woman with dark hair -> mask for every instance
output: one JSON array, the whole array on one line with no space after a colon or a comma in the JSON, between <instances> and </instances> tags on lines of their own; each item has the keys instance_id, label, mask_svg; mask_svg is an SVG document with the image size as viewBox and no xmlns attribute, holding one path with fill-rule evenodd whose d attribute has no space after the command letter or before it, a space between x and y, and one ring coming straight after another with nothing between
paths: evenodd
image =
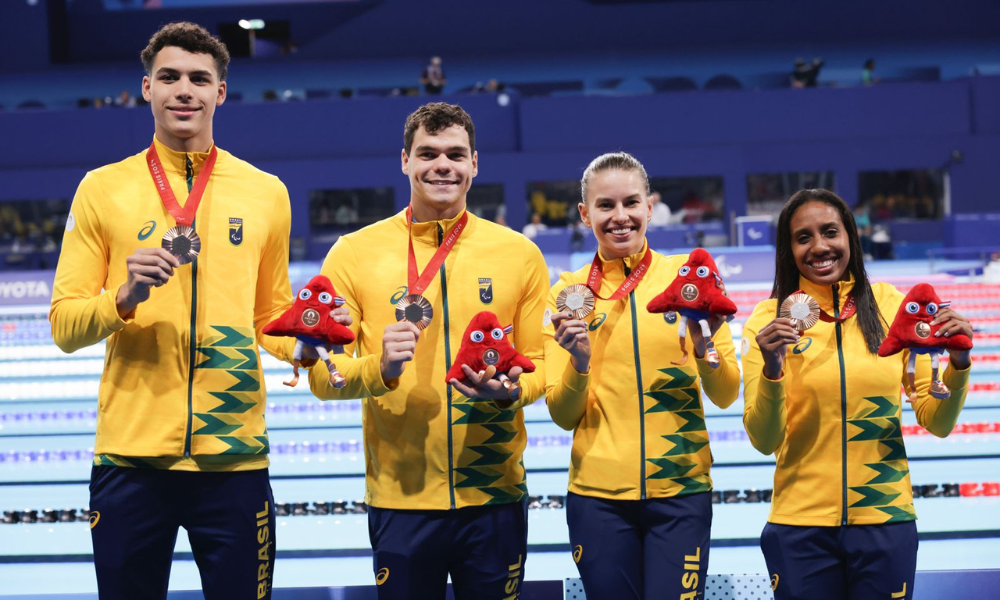
<instances>
[{"instance_id":1,"label":"woman with dark hair","mask_svg":"<svg viewBox=\"0 0 1000 600\"><path fill-rule=\"evenodd\" d=\"M645 307L675 277L688 259L687 255L664 256L650 249L645 234L652 215L648 177L642 164L628 153L616 152L596 157L582 174L579 210L584 224L593 231L599 247L592 264L562 276L551 290L544 319L546 400L552 418L561 428L574 431L566 508L570 540L587 598L604 599L690 598L703 597L708 564L712 508L710 468L712 461L703 407L705 396L722 409L732 405L739 393L739 371L729 326L720 316L709 320L718 359L708 353L701 328L692 319L688 332L695 345L695 359L679 366L674 362L683 356L677 329L685 325L674 313L652 314Z\"/></svg>"},{"instance_id":2,"label":"woman with dark hair","mask_svg":"<svg viewBox=\"0 0 1000 600\"><path fill-rule=\"evenodd\" d=\"M798 191L783 207L777 227L775 279L770 299L759 303L743 329L744 423L754 448L777 457L771 513L760 539L776 600L810 599L912 598L916 561L917 535L909 471L901 433L901 384L909 351L881 359L876 353L904 296L889 283L869 284L855 221L846 203L833 192L818 189ZM950 363L943 377L952 394L941 401L930 396L931 370L927 356L917 358L917 396L913 404L918 423L940 438L950 434L965 400L971 363L969 351L950 351ZM948 308L939 310L934 324L943 323L940 335L973 334L970 321ZM812 309L808 315L792 311L799 320L777 317L787 299Z\"/></svg>"}]
</instances>

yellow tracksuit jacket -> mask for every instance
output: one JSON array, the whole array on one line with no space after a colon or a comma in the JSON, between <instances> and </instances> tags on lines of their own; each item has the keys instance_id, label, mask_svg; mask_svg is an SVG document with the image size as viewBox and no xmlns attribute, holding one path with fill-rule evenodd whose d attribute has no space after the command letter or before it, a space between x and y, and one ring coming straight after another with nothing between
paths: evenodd
<instances>
[{"instance_id":1,"label":"yellow tracksuit jacket","mask_svg":"<svg viewBox=\"0 0 1000 600\"><path fill-rule=\"evenodd\" d=\"M260 330L292 303L287 269L290 204L285 186L276 178L221 150L196 216L195 227L203 244L196 262L179 267L164 286L151 289L150 297L123 320L116 312L116 295L127 280L126 258L138 248L159 248L163 234L176 222L163 206L145 160L146 151L88 173L80 184L72 205L55 278L50 318L54 342L67 353L107 339L105 367L100 386L94 463L190 470L242 470L266 468L268 445L264 418L265 392L257 344L282 359L288 359L294 342L289 338L264 337ZM156 141L156 147L172 190L182 205L188 195L187 160L196 176L208 153L177 153Z\"/></svg>"},{"instance_id":2,"label":"yellow tracksuit jacket","mask_svg":"<svg viewBox=\"0 0 1000 600\"><path fill-rule=\"evenodd\" d=\"M394 305L408 293L407 271L408 233L405 212L339 238L323 264L322 273L329 277L351 311L357 341L334 361L348 380L345 388L330 387L324 367L310 370L311 390L321 399L364 399L363 413L366 459L366 501L376 507L398 509L442 509L515 502L527 495L525 471L521 458L527 441L521 407L536 400L545 390L541 326L548 275L540 250L522 235L471 214L465 230L423 295L433 306L433 319L418 341L414 357L401 377L386 384L379 373L384 327L396 322ZM495 313L503 325L513 324L512 340L517 349L534 363L537 371L521 376L522 396L511 408L502 411L490 400L470 400L445 383L445 375L459 349L464 332L474 315L485 309ZM418 271L424 269L455 219L411 224Z\"/></svg>"},{"instance_id":3,"label":"yellow tracksuit jacket","mask_svg":"<svg viewBox=\"0 0 1000 600\"><path fill-rule=\"evenodd\" d=\"M681 356L676 315L669 323L663 314L648 313L645 305L668 286L687 259L686 255L664 256L654 251L649 270L638 286L627 296L616 301L596 299L595 309L588 317L592 355L589 374L580 374L572 366L569 353L556 343L550 318L545 319L546 385L549 410L558 425L574 431L568 490L577 494L610 499L633 500L678 496L711 490L710 466L712 462L700 388L722 409L731 405L738 396L740 376L729 326L725 323L713 337L722 365L714 370L703 360L694 358L692 343L688 340L689 359L684 366L670 364ZM610 297L645 254L645 248L639 253L620 260L603 260L604 276L599 295ZM556 312L556 296L569 284L587 284L589 265L573 273L564 273L548 294L548 316ZM586 410L577 424L565 415L584 402Z\"/></svg>"},{"instance_id":4,"label":"yellow tracksuit jacket","mask_svg":"<svg viewBox=\"0 0 1000 600\"><path fill-rule=\"evenodd\" d=\"M800 341L786 352L782 378L774 382L762 376L763 360L755 338L760 329L776 317L776 299L759 302L743 330L742 357L745 388L744 424L754 447L764 454L775 453L777 460L770 523L803 526L866 525L915 520L908 465L901 430L901 390L908 350L884 359L869 353L855 315L838 324L820 321L802 334ZM942 378L952 391L951 397L941 401L930 396L930 359L926 355L917 357L917 400L913 403L918 423L940 438L950 434L966 397L969 372L946 368ZM827 314L836 315L855 285L853 280L830 286L818 286L801 277L801 289L815 299ZM875 283L872 288L887 329L905 295L887 283Z\"/></svg>"}]
</instances>

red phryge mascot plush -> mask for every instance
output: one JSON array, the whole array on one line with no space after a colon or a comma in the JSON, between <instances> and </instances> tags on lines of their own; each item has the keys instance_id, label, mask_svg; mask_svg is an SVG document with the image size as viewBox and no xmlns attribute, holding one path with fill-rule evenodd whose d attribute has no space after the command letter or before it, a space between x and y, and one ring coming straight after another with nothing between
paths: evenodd
<instances>
[{"instance_id":1,"label":"red phryge mascot plush","mask_svg":"<svg viewBox=\"0 0 1000 600\"><path fill-rule=\"evenodd\" d=\"M331 282L326 276L318 275L313 278L299 291L292 307L284 312L279 318L264 327L263 333L267 335L295 337L296 341L293 357L294 378L284 384L294 388L298 381L303 349L305 345L312 347L326 364L330 372L330 383L337 388L342 388L346 383L346 379L336 368L330 357L329 349L333 349L335 353L343 353L342 345L353 342L355 337L350 329L336 322L331 315L332 310L344 304L344 299L338 296Z\"/></svg>"},{"instance_id":2,"label":"red phryge mascot plush","mask_svg":"<svg viewBox=\"0 0 1000 600\"><path fill-rule=\"evenodd\" d=\"M678 274L665 291L651 300L646 307L650 313L664 313L672 310L679 314L678 329L682 354L681 360L672 363L678 365L684 364L687 359L685 344L688 318L699 322L706 344L706 359L713 368L718 368L720 360L711 338L711 330L707 320L714 315L732 316L737 312L737 306L726 294L724 283L718 273L718 269L711 255L705 249L697 248L691 252L687 261L679 270Z\"/></svg>"},{"instance_id":3,"label":"red phryge mascot plush","mask_svg":"<svg viewBox=\"0 0 1000 600\"><path fill-rule=\"evenodd\" d=\"M890 327L888 334L878 350L878 356L885 357L893 355L904 349L910 349L910 354L906 370L908 383L906 391L911 402L916 398L915 376L915 362L917 354L930 354L932 363L932 376L931 395L940 400L950 397L950 391L939 377L939 355L947 350L969 350L973 347L972 340L964 334L958 334L945 337L936 337L935 334L943 324L930 325L938 311L949 306L950 302L942 302L931 285L926 283L920 283L913 287L905 297Z\"/></svg>"},{"instance_id":4,"label":"red phryge mascot plush","mask_svg":"<svg viewBox=\"0 0 1000 600\"><path fill-rule=\"evenodd\" d=\"M508 379L507 372L514 367L520 367L526 374L535 371L535 365L513 347L507 337L514 329L510 326L502 328L494 312L482 311L475 315L466 330L455 361L446 376L446 384L453 379L465 382L467 378L461 366L465 364L480 375L480 384L484 383L499 373L499 378L511 394L515 398L520 386Z\"/></svg>"}]
</instances>

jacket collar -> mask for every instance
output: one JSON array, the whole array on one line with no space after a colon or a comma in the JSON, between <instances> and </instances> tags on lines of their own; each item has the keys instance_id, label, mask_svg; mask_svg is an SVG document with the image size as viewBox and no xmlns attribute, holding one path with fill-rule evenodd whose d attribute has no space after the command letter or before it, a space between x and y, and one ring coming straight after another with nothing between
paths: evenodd
<instances>
[{"instance_id":1,"label":"jacket collar","mask_svg":"<svg viewBox=\"0 0 1000 600\"><path fill-rule=\"evenodd\" d=\"M180 152L170 149L159 141L155 136L153 141L157 154L164 169L169 172L181 174L186 176L186 163L189 158L192 163L195 175L200 172L201 168L211 152Z\"/></svg>"},{"instance_id":2,"label":"jacket collar","mask_svg":"<svg viewBox=\"0 0 1000 600\"><path fill-rule=\"evenodd\" d=\"M597 254L602 263L604 275L606 278L613 273L622 278L624 277L624 268L627 267L630 271L636 267L640 262L648 249L648 242L644 237L642 249L638 252L621 259L609 259L604 257L599 248Z\"/></svg>"},{"instance_id":3,"label":"jacket collar","mask_svg":"<svg viewBox=\"0 0 1000 600\"><path fill-rule=\"evenodd\" d=\"M840 281L833 285L819 285L812 282L800 275L799 284L801 290L816 300L822 310L828 314L833 315L834 297L834 287L838 297L837 306L841 308L845 305L847 298L852 292L856 282L852 274L848 273L848 279Z\"/></svg>"},{"instance_id":4,"label":"jacket collar","mask_svg":"<svg viewBox=\"0 0 1000 600\"><path fill-rule=\"evenodd\" d=\"M464 210L453 218L420 222L412 222L409 224L410 230L410 235L415 243L425 244L430 245L436 248L439 244L439 227L442 234L447 233L451 227L455 225L467 211ZM469 220L463 233L463 237L468 234L475 224L477 218L473 213L469 212ZM399 219L400 223L404 228L407 227L406 218L406 209L399 214Z\"/></svg>"}]
</instances>

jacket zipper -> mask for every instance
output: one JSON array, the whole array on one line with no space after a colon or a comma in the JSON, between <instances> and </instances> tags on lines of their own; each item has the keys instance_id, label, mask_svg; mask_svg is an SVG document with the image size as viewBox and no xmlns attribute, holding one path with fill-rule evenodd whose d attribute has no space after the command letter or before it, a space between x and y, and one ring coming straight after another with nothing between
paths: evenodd
<instances>
[{"instance_id":1,"label":"jacket zipper","mask_svg":"<svg viewBox=\"0 0 1000 600\"><path fill-rule=\"evenodd\" d=\"M197 313L197 283L198 263L197 256L192 262L192 285L189 350L188 391L188 415L185 439L185 446L184 457L190 457L192 449L193 409L193 384L196 356L197 337L196 333ZM190 163L190 159L186 157L187 182L188 192L192 189L194 173ZM195 228L196 220L192 220L191 228Z\"/></svg>"},{"instance_id":2,"label":"jacket zipper","mask_svg":"<svg viewBox=\"0 0 1000 600\"><path fill-rule=\"evenodd\" d=\"M453 424L452 410L453 400L453 387L448 383L446 393L447 397L448 441L449 481L450 509L456 509L454 473ZM450 371L452 364L450 346L450 330L445 262L442 262L439 270L441 283L443 311L446 372ZM438 247L443 243L443 228L438 223Z\"/></svg>"},{"instance_id":3,"label":"jacket zipper","mask_svg":"<svg viewBox=\"0 0 1000 600\"><path fill-rule=\"evenodd\" d=\"M848 514L847 447L847 406L845 364L842 343L842 332L839 307L839 286L835 283L832 287L833 291L834 315L836 320L835 327L840 374L840 381L842 424L842 514L841 525L846 527Z\"/></svg>"},{"instance_id":4,"label":"jacket zipper","mask_svg":"<svg viewBox=\"0 0 1000 600\"><path fill-rule=\"evenodd\" d=\"M631 314L632 327L633 347L638 393L640 436L640 485L641 499L646 499L646 474L644 412L644 389L641 372L641 364L639 352L637 317L634 293L634 288L629 294L629 299ZM631 271L629 267L624 266L625 276L628 277Z\"/></svg>"}]
</instances>

